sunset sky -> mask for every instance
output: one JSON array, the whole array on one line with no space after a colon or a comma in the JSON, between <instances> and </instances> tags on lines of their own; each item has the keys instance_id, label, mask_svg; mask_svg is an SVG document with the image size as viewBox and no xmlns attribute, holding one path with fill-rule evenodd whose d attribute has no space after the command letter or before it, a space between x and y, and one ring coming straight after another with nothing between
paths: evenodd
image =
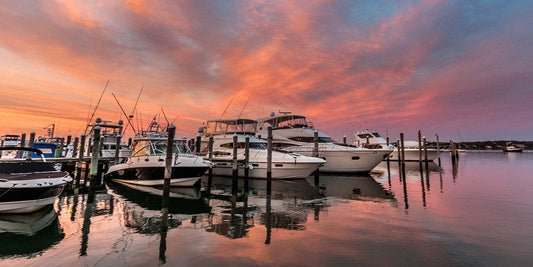
<instances>
[{"instance_id":1,"label":"sunset sky","mask_svg":"<svg viewBox=\"0 0 533 267\"><path fill-rule=\"evenodd\" d=\"M414 139L419 129L432 141L437 132L441 140L469 141L484 140L533 140L533 1L417 1L403 0L287 1L201 0L179 1L115 1L30 0L24 1L0 1L0 135L35 131L39 135L44 135L46 125L56 124L56 135L80 136L105 86L109 83L94 117L114 121L125 119L112 94L116 96L127 113L131 115L141 88L143 88L134 116L135 126L146 126L153 116L165 112L177 127L178 136L194 137L201 124L209 119L242 117L254 119L267 116L273 111L288 111L307 116L319 130L339 140L345 134L350 141L354 132L364 128L375 130L396 140L402 131L408 139Z\"/></svg>"}]
</instances>

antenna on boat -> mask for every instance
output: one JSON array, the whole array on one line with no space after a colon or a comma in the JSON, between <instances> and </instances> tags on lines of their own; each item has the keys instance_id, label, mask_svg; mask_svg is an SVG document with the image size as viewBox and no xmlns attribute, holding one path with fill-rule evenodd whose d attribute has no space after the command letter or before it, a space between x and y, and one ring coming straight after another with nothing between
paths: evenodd
<instances>
[{"instance_id":1,"label":"antenna on boat","mask_svg":"<svg viewBox=\"0 0 533 267\"><path fill-rule=\"evenodd\" d=\"M223 119L222 118L225 114L227 110L233 101L235 97L240 91L242 88L242 87L238 89L233 95L225 109L219 119Z\"/></svg>"},{"instance_id":2,"label":"antenna on boat","mask_svg":"<svg viewBox=\"0 0 533 267\"><path fill-rule=\"evenodd\" d=\"M113 96L120 108L122 112L125 116L129 123L130 119L126 114L122 106L119 102L117 98L113 92L112 94ZM136 132L136 131L134 127L133 126L132 124L131 126L133 130L135 134Z\"/></svg>"},{"instance_id":3,"label":"antenna on boat","mask_svg":"<svg viewBox=\"0 0 533 267\"><path fill-rule=\"evenodd\" d=\"M99 105L103 96L104 92L105 92L108 85L110 81L111 80L108 80L102 91L102 92L93 112L89 119L88 119L86 128L84 132L86 134L89 127L89 124L92 120Z\"/></svg>"}]
</instances>

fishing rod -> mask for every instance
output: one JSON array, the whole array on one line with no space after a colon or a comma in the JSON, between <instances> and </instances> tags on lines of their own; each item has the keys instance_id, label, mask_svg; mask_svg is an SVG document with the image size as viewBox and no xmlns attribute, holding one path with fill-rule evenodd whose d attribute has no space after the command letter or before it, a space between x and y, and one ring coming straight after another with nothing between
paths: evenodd
<instances>
[{"instance_id":1,"label":"fishing rod","mask_svg":"<svg viewBox=\"0 0 533 267\"><path fill-rule=\"evenodd\" d=\"M224 111L220 117L219 119L223 119L222 118L225 114L227 110L233 101L235 97L240 91L242 88L242 87L240 88L235 92L230 100L230 101L226 107Z\"/></svg>"},{"instance_id":2,"label":"fishing rod","mask_svg":"<svg viewBox=\"0 0 533 267\"><path fill-rule=\"evenodd\" d=\"M124 129L123 134L124 135L129 125L131 124L133 130L133 123L131 123L130 119L132 119L134 117L133 114L136 110L137 105L140 98L141 94L143 90L143 86L142 86L139 93L133 109L129 116L126 117L130 118L128 120L128 122Z\"/></svg>"},{"instance_id":3,"label":"fishing rod","mask_svg":"<svg viewBox=\"0 0 533 267\"><path fill-rule=\"evenodd\" d=\"M122 112L125 116L129 123L130 118L126 115L126 114L122 106L119 102L117 98L113 92L112 94L113 96L120 108ZM135 134L136 132L136 131L132 124L131 126L134 132Z\"/></svg>"},{"instance_id":4,"label":"fishing rod","mask_svg":"<svg viewBox=\"0 0 533 267\"><path fill-rule=\"evenodd\" d=\"M88 119L86 128L84 132L86 134L87 134L87 130L89 127L89 125L92 120L99 105L103 96L103 95L107 88L110 81L111 80L108 80L103 90L92 114L90 118Z\"/></svg>"}]
</instances>

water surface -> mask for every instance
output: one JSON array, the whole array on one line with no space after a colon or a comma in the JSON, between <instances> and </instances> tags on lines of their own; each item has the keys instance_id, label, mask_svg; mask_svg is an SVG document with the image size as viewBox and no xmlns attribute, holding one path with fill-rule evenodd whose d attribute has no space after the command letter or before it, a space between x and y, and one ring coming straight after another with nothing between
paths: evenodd
<instances>
[{"instance_id":1,"label":"water surface","mask_svg":"<svg viewBox=\"0 0 533 267\"><path fill-rule=\"evenodd\" d=\"M87 202L88 194L65 194L52 207L27 216L0 215L0 263L4 266L152 266L160 264L172 266L225 266L229 265L268 266L426 265L439 266L530 266L533 262L529 255L533 249L533 153L470 152L460 155L460 160L455 173L448 155L442 158L442 169L435 163L425 164L411 163L406 164L406 180L400 180L397 162L381 163L370 175L321 175L316 186L314 177L298 180L273 182L271 196L266 196L266 182L262 180L251 180L248 195L243 194L243 180L239 186L240 194L234 198L231 194L231 178L214 177L214 186L211 198L194 188L172 190L168 211L168 231L161 231L162 211L160 190L146 192L110 182L105 189L96 192L94 204ZM203 177L203 185L207 185L207 177Z\"/></svg>"}]
</instances>

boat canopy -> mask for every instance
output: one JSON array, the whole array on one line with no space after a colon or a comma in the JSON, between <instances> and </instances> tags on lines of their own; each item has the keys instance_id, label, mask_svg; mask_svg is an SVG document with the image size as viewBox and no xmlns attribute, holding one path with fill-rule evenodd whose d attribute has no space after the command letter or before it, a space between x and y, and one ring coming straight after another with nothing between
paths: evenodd
<instances>
[{"instance_id":1,"label":"boat canopy","mask_svg":"<svg viewBox=\"0 0 533 267\"><path fill-rule=\"evenodd\" d=\"M256 131L257 121L250 119L235 119L231 120L213 120L207 121L207 124L205 128L205 136L215 135L222 134L238 134L249 135L254 136Z\"/></svg>"},{"instance_id":2,"label":"boat canopy","mask_svg":"<svg viewBox=\"0 0 533 267\"><path fill-rule=\"evenodd\" d=\"M259 119L259 127L261 128L265 127L269 124L272 124L272 129L295 128L314 128L308 124L305 116L299 115L293 115L289 114L287 115L283 115L273 116L265 118Z\"/></svg>"}]
</instances>

